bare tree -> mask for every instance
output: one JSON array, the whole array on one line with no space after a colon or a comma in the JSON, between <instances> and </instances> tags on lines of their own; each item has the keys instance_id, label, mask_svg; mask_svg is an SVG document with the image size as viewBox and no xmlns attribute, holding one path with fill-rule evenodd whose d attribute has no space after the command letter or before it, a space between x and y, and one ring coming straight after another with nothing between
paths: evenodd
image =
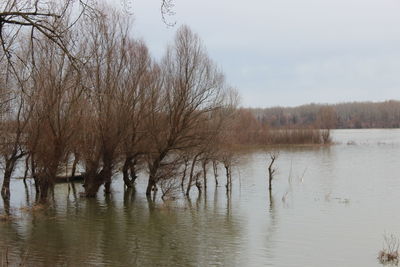
<instances>
[{"instance_id":1,"label":"bare tree","mask_svg":"<svg viewBox=\"0 0 400 267\"><path fill-rule=\"evenodd\" d=\"M235 153L231 150L229 148L224 151L221 152L220 156L220 160L222 163L225 169L226 177L226 185L225 185L227 192L232 190L232 167L234 164L234 159Z\"/></svg>"},{"instance_id":2,"label":"bare tree","mask_svg":"<svg viewBox=\"0 0 400 267\"><path fill-rule=\"evenodd\" d=\"M1 192L4 201L10 201L10 180L18 160L26 155L26 151L24 148L24 137L23 133L28 121L29 113L26 103L24 93L20 88L25 86L27 82L19 82L12 73L7 73L7 69L8 68L3 68L6 72L1 74L0 85L2 91L0 95L1 98L0 117L1 128L0 133L0 154L4 163L4 174ZM20 61L17 67L19 73L22 77L25 68L24 66Z\"/></svg>"},{"instance_id":3,"label":"bare tree","mask_svg":"<svg viewBox=\"0 0 400 267\"><path fill-rule=\"evenodd\" d=\"M117 12L113 11L107 13L103 11L89 27L88 32L88 41L89 58L85 65L86 83L87 91L85 95L86 111L85 115L90 122L90 129L85 129L84 135L81 155L82 155L86 171L85 184L85 192L88 197L95 196L100 186L104 184L106 193L110 193L111 179L121 153L121 146L125 140L124 152L125 156L125 169L130 168L133 174L133 164L140 151L138 145L143 134L138 132L141 124L140 118L142 114L141 110L146 104L146 92L144 88L149 65L149 60L147 49L143 43L133 41L129 36L129 19L121 17Z\"/></svg>"},{"instance_id":4,"label":"bare tree","mask_svg":"<svg viewBox=\"0 0 400 267\"><path fill-rule=\"evenodd\" d=\"M142 42L132 41L128 47L127 55L128 59L128 68L125 75L121 98L125 115L125 122L127 126L126 130L126 134L123 141L122 152L124 155L124 160L122 169L124 182L125 186L132 187L137 177L138 167L142 165L142 161L143 157L146 152L146 132L144 128L144 121L151 111L148 107L149 99L148 89L153 86L155 79L156 72L152 72L152 65L146 45Z\"/></svg>"},{"instance_id":5,"label":"bare tree","mask_svg":"<svg viewBox=\"0 0 400 267\"><path fill-rule=\"evenodd\" d=\"M269 153L270 160L271 160L268 166L269 183L269 187L268 188L271 193L272 187L272 182L275 172L276 174L276 169L277 168L273 167L273 163L274 165L276 158L277 160L278 154L276 152L273 152Z\"/></svg>"},{"instance_id":6,"label":"bare tree","mask_svg":"<svg viewBox=\"0 0 400 267\"><path fill-rule=\"evenodd\" d=\"M179 29L176 35L174 46L169 48L161 64L162 74L162 87L155 102L159 107L148 119L147 127L151 141L151 149L147 159L149 172L149 179L146 194L150 195L152 189L157 182L157 174L164 161L171 153L175 153L179 151L196 147L201 143L204 137L202 127L212 111L223 107L223 97L224 81L223 76L214 65L207 55L197 35L191 32L189 28L185 26Z\"/></svg>"},{"instance_id":7,"label":"bare tree","mask_svg":"<svg viewBox=\"0 0 400 267\"><path fill-rule=\"evenodd\" d=\"M41 51L36 53L36 62L38 63L32 70L32 75L33 85L29 93L29 103L32 113L27 134L29 141L27 144L35 165L31 167L39 183L40 193L40 201L45 203L49 191L53 188L56 176L59 170L61 163L66 161L71 142L76 132L75 126L79 123L79 117L81 106L80 98L83 89L81 85L80 73L70 61L67 54L55 44L44 39L40 44Z\"/></svg>"},{"instance_id":8,"label":"bare tree","mask_svg":"<svg viewBox=\"0 0 400 267\"><path fill-rule=\"evenodd\" d=\"M218 162L222 163L225 169L226 177L226 188L227 192L231 192L232 180L232 168L236 163L235 146L237 143L237 136L234 130L236 125L235 124L235 119L237 114L236 109L239 102L239 97L237 91L230 89L226 97L226 103L225 108L220 110L214 114L214 122L218 125L223 125L218 133L215 137L213 146L216 150L214 152L214 165ZM214 166L214 172L215 174L217 166ZM216 177L216 183L218 181Z\"/></svg>"}]
</instances>

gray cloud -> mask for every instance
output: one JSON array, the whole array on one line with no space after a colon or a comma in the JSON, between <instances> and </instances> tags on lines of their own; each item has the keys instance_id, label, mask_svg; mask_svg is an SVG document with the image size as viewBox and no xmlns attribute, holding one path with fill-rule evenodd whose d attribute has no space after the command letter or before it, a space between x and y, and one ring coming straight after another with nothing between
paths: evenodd
<instances>
[{"instance_id":1,"label":"gray cloud","mask_svg":"<svg viewBox=\"0 0 400 267\"><path fill-rule=\"evenodd\" d=\"M178 24L175 28L167 28L161 21L159 11L159 1L138 1L134 2L136 34L145 40L156 57L161 57L166 44L172 40L175 29L182 24L187 24L201 36L211 56L224 70L230 83L238 88L241 93L244 106L298 105L310 102L328 102L400 99L400 15L400 2L392 0L252 0L245 1L209 0L198 1L192 0L177 0L175 8L176 15L170 19Z\"/></svg>"}]
</instances>

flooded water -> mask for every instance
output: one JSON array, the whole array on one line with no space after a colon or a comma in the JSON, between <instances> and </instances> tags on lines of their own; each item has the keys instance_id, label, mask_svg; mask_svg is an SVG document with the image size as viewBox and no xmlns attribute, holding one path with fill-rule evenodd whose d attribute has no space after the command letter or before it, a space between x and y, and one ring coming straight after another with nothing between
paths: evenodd
<instances>
[{"instance_id":1,"label":"flooded water","mask_svg":"<svg viewBox=\"0 0 400 267\"><path fill-rule=\"evenodd\" d=\"M31 211L24 207L32 205L34 193L32 185L26 191L21 180L13 180L12 211L14 219L0 223L0 254L8 251L9 260L17 266L22 260L26 266L205 266L213 265L242 266L380 266L377 256L383 245L384 233L400 236L399 212L400 194L400 130L335 130L332 135L336 144L328 147L294 147L281 149L276 164L278 169L273 185L273 194L269 196L267 188L267 172L268 154L262 150L243 153L238 158L238 165L234 168L232 192L230 196L226 194L221 168L220 186L216 188L210 176L207 194L200 197L194 189L190 199L182 198L164 203L160 200L153 202L147 200L144 193L146 178L141 176L136 191L124 192L121 179L117 177L113 183L113 195L106 199L100 191L97 199L82 198L68 190L68 185L57 185L53 204L49 209ZM0 213L4 209L0 203Z\"/></svg>"}]
</instances>

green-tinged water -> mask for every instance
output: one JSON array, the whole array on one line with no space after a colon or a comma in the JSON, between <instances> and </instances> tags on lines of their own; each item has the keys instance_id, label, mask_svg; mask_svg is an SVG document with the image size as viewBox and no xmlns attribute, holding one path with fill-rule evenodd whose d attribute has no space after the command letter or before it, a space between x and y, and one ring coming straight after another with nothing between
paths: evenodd
<instances>
[{"instance_id":1,"label":"green-tinged water","mask_svg":"<svg viewBox=\"0 0 400 267\"><path fill-rule=\"evenodd\" d=\"M339 143L328 147L296 147L282 149L276 162L277 172L273 186L273 193L270 199L267 188L267 171L268 155L262 151L247 152L239 156L238 165L234 167L232 192L230 196L226 194L223 168L220 169L220 186L216 188L210 169L207 193L199 197L195 187L191 194L191 200L181 197L177 200L165 202L158 199L154 202L145 197L146 174L140 177L135 191L124 191L121 177L115 177L112 196L105 198L101 190L96 199L86 199L79 196L82 187L77 183L75 195L66 184L57 184L51 208L30 210L26 208L34 204L34 189L32 184L26 189L21 180L13 180L11 206L12 220L0 222L0 267L6 250L12 267L24 261L25 266L207 266L211 265L240 266L380 266L377 256L382 247L384 233L400 235L400 214L398 210L400 199L400 130L338 130L333 132L333 139ZM0 214L5 210L0 200Z\"/></svg>"}]
</instances>

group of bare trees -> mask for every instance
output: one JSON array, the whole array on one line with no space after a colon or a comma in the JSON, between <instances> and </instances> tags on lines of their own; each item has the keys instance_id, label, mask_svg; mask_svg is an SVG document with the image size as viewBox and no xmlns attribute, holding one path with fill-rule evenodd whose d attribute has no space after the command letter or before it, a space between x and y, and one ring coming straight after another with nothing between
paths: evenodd
<instances>
[{"instance_id":1,"label":"group of bare trees","mask_svg":"<svg viewBox=\"0 0 400 267\"><path fill-rule=\"evenodd\" d=\"M102 185L109 194L113 176L121 171L125 186L132 187L139 172L148 173L147 196L159 186L166 195L176 183L184 187L187 195L194 184L200 190L207 186L207 171L211 163L217 164L224 160L223 153L230 146L225 142L238 99L234 90L226 85L223 75L209 57L199 37L185 26L178 29L173 43L166 50L165 56L158 62L151 57L146 46L142 41L132 38L129 18L116 11L96 11L78 20L72 20L63 14L63 20L53 12L39 13L34 6L23 14L0 13L0 29L11 23L22 25L28 21L31 28L14 36L14 40L2 41L3 46L0 72L0 154L4 169L2 192L3 199L10 199L10 179L18 163L25 168L25 178L30 176L34 179L38 201L45 202L54 186L57 175L67 166L72 166L69 175L74 176L78 166L83 170L85 196L94 197ZM60 25L71 25L75 23L78 27L71 28L62 27L65 31L59 33ZM8 5L18 5L16 1L8 1ZM0 37L7 38L7 33L1 32ZM57 30L57 36L53 36L51 29ZM31 22L30 15L38 20ZM43 34L34 36L36 30Z\"/></svg>"},{"instance_id":2,"label":"group of bare trees","mask_svg":"<svg viewBox=\"0 0 400 267\"><path fill-rule=\"evenodd\" d=\"M262 125L267 125L272 128L295 127L299 128L304 127L312 127L314 126L325 129L362 128L400 128L400 101L392 100L380 102L353 102L333 104L312 104L295 107L275 107L263 109L248 109L247 111L253 114Z\"/></svg>"}]
</instances>

